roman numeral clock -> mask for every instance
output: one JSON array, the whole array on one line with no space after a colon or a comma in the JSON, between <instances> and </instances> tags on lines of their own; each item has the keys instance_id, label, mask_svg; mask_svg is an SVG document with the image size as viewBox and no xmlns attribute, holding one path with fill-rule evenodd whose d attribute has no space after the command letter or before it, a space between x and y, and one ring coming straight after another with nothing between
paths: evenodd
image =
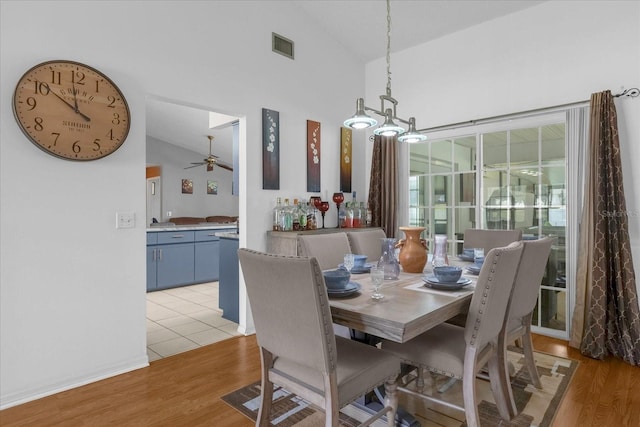
<instances>
[{"instance_id":1,"label":"roman numeral clock","mask_svg":"<svg viewBox=\"0 0 640 427\"><path fill-rule=\"evenodd\" d=\"M13 111L21 130L37 147L54 156L64 159L78 161L87 161L102 158L114 152L124 143L130 129L130 111L125 98L114 82L101 72L89 66L77 62L64 60L57 60L40 63L28 70L17 83L13 98Z\"/></svg>"}]
</instances>

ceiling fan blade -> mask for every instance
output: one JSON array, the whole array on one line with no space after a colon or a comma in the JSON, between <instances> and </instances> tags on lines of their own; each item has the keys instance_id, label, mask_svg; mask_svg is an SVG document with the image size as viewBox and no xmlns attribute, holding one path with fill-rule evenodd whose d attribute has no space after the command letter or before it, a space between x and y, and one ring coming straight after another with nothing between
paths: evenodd
<instances>
[{"instance_id":1,"label":"ceiling fan blade","mask_svg":"<svg viewBox=\"0 0 640 427\"><path fill-rule=\"evenodd\" d=\"M198 167L202 165L202 163L198 164L196 164L192 166L185 167L184 169L188 169Z\"/></svg>"},{"instance_id":2,"label":"ceiling fan blade","mask_svg":"<svg viewBox=\"0 0 640 427\"><path fill-rule=\"evenodd\" d=\"M219 162L217 162L217 166L219 166L221 168L225 169L229 171L233 171L233 167L229 165Z\"/></svg>"}]
</instances>

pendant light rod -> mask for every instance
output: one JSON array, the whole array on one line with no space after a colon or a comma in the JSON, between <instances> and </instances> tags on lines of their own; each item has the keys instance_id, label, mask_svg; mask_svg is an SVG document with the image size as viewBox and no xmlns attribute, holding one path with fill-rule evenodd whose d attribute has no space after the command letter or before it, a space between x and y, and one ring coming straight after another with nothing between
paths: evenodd
<instances>
[{"instance_id":1,"label":"pendant light rod","mask_svg":"<svg viewBox=\"0 0 640 427\"><path fill-rule=\"evenodd\" d=\"M425 140L425 136L416 131L415 118L411 116L408 120L397 117L397 107L398 101L392 96L391 85L391 17L390 0L387 0L387 36L386 59L387 84L385 94L379 96L380 100L380 110L365 106L363 98L358 98L357 102L355 115L345 121L344 126L356 129L362 129L377 125L377 120L366 114L367 111L372 112L380 116L385 118L384 124L373 132L377 135L392 136L399 136L398 140L402 142L417 142ZM400 122L409 126L408 131L401 127L396 125L393 120Z\"/></svg>"}]
</instances>

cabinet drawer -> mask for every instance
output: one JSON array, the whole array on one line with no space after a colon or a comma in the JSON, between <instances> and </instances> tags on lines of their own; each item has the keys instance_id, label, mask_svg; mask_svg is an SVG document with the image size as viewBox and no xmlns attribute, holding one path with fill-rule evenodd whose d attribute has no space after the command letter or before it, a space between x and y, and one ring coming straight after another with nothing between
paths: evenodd
<instances>
[{"instance_id":1,"label":"cabinet drawer","mask_svg":"<svg viewBox=\"0 0 640 427\"><path fill-rule=\"evenodd\" d=\"M159 232L157 238L157 244L168 244L177 243L194 242L194 231L172 231L170 232Z\"/></svg>"},{"instance_id":2,"label":"cabinet drawer","mask_svg":"<svg viewBox=\"0 0 640 427\"><path fill-rule=\"evenodd\" d=\"M220 230L216 230L212 229L213 230L201 230L195 231L195 240L196 242L207 241L216 241L220 239L216 235L219 231Z\"/></svg>"},{"instance_id":3,"label":"cabinet drawer","mask_svg":"<svg viewBox=\"0 0 640 427\"><path fill-rule=\"evenodd\" d=\"M158 243L157 237L158 233L156 232L147 232L147 245L154 245Z\"/></svg>"}]
</instances>

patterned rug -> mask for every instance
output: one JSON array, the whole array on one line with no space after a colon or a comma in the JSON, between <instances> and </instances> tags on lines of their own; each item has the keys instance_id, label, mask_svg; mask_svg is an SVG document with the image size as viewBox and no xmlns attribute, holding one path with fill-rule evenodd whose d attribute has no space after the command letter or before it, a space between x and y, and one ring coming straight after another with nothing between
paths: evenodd
<instances>
[{"instance_id":1,"label":"patterned rug","mask_svg":"<svg viewBox=\"0 0 640 427\"><path fill-rule=\"evenodd\" d=\"M508 356L515 369L515 375L512 379L512 387L519 415L509 423L501 420L491 392L489 382L478 379L477 388L481 421L482 425L521 426L530 426L541 427L550 426L575 370L578 365L578 361L535 352L535 358L543 388L539 390L529 384L529 377L520 349L510 347ZM274 390L274 397L272 409L272 425L282 427L308 427L325 425L323 412L297 396L279 387ZM400 404L408 413L412 414L416 421L411 427L443 426L458 427L466 425L464 415L460 412L407 396L400 395ZM259 407L260 383L256 382L231 393L221 398L228 404L252 420L256 419ZM459 380L444 393L438 393L437 389L448 381L448 377L425 375L425 391L437 393L438 397L462 406L462 389ZM355 426L367 415L353 404L341 409L339 425L347 427ZM373 426L386 426L380 419Z\"/></svg>"}]
</instances>

